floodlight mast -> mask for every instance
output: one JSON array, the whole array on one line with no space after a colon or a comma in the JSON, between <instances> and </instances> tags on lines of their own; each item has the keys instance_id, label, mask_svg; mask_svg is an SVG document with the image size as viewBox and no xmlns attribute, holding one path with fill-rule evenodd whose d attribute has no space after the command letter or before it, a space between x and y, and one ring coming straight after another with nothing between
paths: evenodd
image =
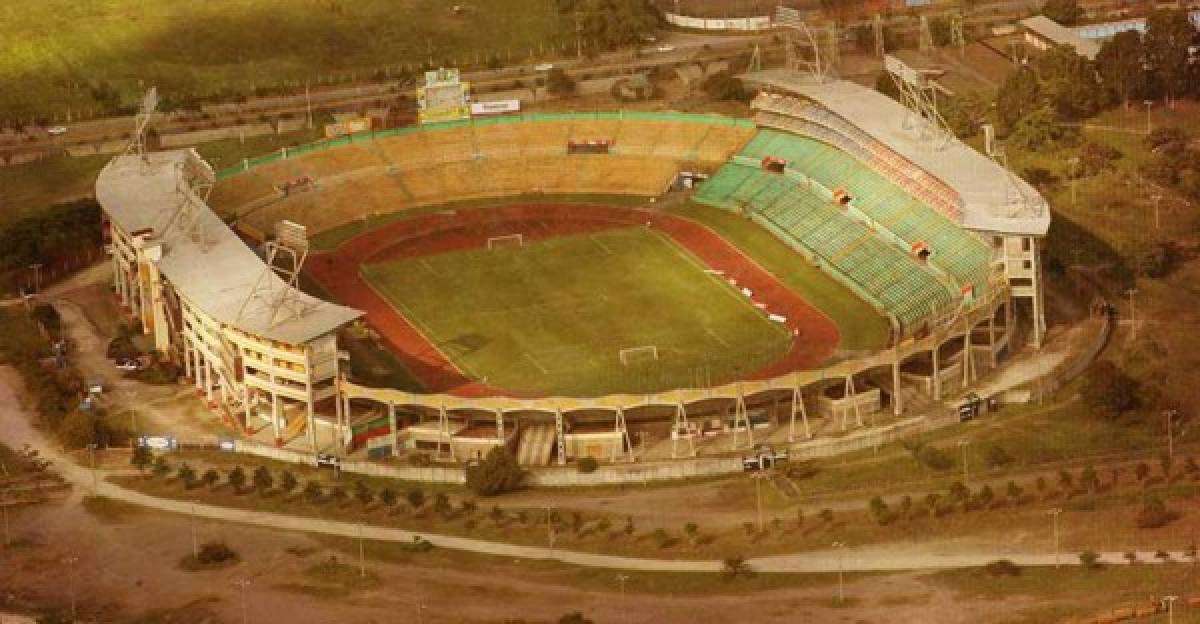
<instances>
[{"instance_id":1,"label":"floodlight mast","mask_svg":"<svg viewBox=\"0 0 1200 624\"><path fill-rule=\"evenodd\" d=\"M941 151L951 142L953 135L937 108L936 89L921 72L910 67L899 59L891 55L884 55L884 67L902 96L902 103L907 109L903 124L904 129L916 131L919 139L929 144L936 150Z\"/></svg>"},{"instance_id":2,"label":"floodlight mast","mask_svg":"<svg viewBox=\"0 0 1200 624\"><path fill-rule=\"evenodd\" d=\"M157 111L159 100L156 87L150 87L143 97L141 105L135 119L135 131L130 144L125 151L125 155L135 154L145 162L148 162L145 140L148 127Z\"/></svg>"},{"instance_id":3,"label":"floodlight mast","mask_svg":"<svg viewBox=\"0 0 1200 624\"><path fill-rule=\"evenodd\" d=\"M788 68L808 72L816 82L827 82L836 78L835 67L840 59L838 43L838 33L836 23L831 23L826 33L826 40L822 43L819 33L815 32L804 20L799 10L781 6L776 9L774 20L776 25L784 28L786 60ZM812 60L807 60L796 52L799 45L807 45L812 51ZM802 42L793 41L793 32Z\"/></svg>"},{"instance_id":4,"label":"floodlight mast","mask_svg":"<svg viewBox=\"0 0 1200 624\"><path fill-rule=\"evenodd\" d=\"M240 319L255 306L265 307L268 312L268 323L270 327L275 327L284 322L302 317L311 310L312 305L304 300L298 287L298 278L308 255L309 247L306 226L285 220L276 223L274 239L265 243L266 263L254 286L239 310Z\"/></svg>"}]
</instances>

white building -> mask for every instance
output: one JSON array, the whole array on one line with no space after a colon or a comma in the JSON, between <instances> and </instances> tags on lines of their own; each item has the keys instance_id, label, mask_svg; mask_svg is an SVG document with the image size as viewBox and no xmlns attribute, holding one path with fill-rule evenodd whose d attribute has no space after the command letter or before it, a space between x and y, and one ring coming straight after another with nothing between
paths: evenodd
<instances>
[{"instance_id":1,"label":"white building","mask_svg":"<svg viewBox=\"0 0 1200 624\"><path fill-rule=\"evenodd\" d=\"M153 337L156 351L180 364L212 407L245 427L272 426L277 444L305 432L313 450L317 444L318 405L335 411L338 368L337 330L363 315L360 311L324 302L301 293L276 273L208 207L204 200L216 177L210 166L193 149L117 156L99 173L95 194L102 207L110 235L115 292L132 317L140 321L144 333Z\"/></svg>"}]
</instances>

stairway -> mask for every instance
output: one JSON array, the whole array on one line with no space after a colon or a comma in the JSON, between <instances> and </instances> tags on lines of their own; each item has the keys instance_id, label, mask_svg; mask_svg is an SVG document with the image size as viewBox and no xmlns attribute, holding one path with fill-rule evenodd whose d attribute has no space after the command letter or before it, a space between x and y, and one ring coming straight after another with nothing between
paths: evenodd
<instances>
[{"instance_id":1,"label":"stairway","mask_svg":"<svg viewBox=\"0 0 1200 624\"><path fill-rule=\"evenodd\" d=\"M556 434L553 424L535 424L521 427L517 456L518 464L526 466L542 466L549 465L552 456Z\"/></svg>"}]
</instances>

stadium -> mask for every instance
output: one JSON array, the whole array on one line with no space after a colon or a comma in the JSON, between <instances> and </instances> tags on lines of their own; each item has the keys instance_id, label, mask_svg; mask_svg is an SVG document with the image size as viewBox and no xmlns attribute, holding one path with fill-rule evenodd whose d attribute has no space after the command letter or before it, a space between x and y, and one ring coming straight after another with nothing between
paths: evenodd
<instances>
[{"instance_id":1,"label":"stadium","mask_svg":"<svg viewBox=\"0 0 1200 624\"><path fill-rule=\"evenodd\" d=\"M893 60L888 67L907 97L903 103L848 81L819 81L795 71L765 71L746 76L759 89L752 120L667 112L521 114L475 117L426 110L419 126L349 134L215 171L195 151L131 152L112 161L99 176L96 189L112 242L116 293L163 353L178 361L212 408L247 434L284 446L299 438L314 452L362 453L373 459L415 453L458 462L504 446L530 467L583 458L645 461L738 452L762 442L783 446L910 414L963 392L1025 342L1040 345L1045 331L1038 246L1049 225L1049 209L1038 193L997 161L953 139L924 105L921 78ZM414 383L392 388L356 375L347 337L379 345Z\"/></svg>"}]
</instances>

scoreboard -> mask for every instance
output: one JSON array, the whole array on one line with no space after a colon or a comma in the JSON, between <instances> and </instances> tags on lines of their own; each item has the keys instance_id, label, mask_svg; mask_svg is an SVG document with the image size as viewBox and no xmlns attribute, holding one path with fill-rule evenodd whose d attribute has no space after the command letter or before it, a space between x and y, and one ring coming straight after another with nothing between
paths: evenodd
<instances>
[{"instance_id":1,"label":"scoreboard","mask_svg":"<svg viewBox=\"0 0 1200 624\"><path fill-rule=\"evenodd\" d=\"M469 119L471 115L470 98L470 83L461 81L459 70L443 68L425 73L425 86L417 88L418 115L419 123L424 124Z\"/></svg>"}]
</instances>

